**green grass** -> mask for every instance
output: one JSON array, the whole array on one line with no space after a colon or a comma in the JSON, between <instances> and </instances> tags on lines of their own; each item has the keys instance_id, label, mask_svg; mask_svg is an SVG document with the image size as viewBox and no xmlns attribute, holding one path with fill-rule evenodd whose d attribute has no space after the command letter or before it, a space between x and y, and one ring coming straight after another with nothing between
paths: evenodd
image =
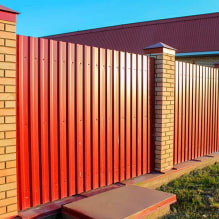
<instances>
[{"instance_id":1,"label":"green grass","mask_svg":"<svg viewBox=\"0 0 219 219\"><path fill-rule=\"evenodd\" d=\"M184 218L189 218L194 219L205 218L212 219L219 218L219 163L215 163L214 165L198 170L193 171L189 174L181 177L173 181L166 185L160 186L159 190L176 194L177 196L177 203L171 206L171 211L169 215L162 218L164 219L179 218L179 219Z\"/></svg>"}]
</instances>

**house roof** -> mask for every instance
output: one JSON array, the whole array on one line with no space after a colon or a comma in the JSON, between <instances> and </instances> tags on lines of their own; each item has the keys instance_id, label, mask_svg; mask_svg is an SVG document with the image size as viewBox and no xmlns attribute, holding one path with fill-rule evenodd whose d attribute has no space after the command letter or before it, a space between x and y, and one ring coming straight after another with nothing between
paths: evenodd
<instances>
[{"instance_id":1,"label":"house roof","mask_svg":"<svg viewBox=\"0 0 219 219\"><path fill-rule=\"evenodd\" d=\"M49 36L44 38L56 39L54 40L64 41L100 47L125 51L130 52L143 54L143 48L150 46L158 42L163 42L174 48L176 48L178 53L186 53L210 51L219 51L219 12L217 13L199 15L174 18L159 20L142 22L95 29L86 30Z\"/></svg>"}]
</instances>

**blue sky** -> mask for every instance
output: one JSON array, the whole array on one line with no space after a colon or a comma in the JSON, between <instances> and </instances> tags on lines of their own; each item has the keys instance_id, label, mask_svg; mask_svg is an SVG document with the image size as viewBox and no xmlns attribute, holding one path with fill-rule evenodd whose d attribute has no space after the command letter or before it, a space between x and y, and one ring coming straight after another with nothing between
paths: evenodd
<instances>
[{"instance_id":1,"label":"blue sky","mask_svg":"<svg viewBox=\"0 0 219 219\"><path fill-rule=\"evenodd\" d=\"M69 0L34 0L1 0L0 4L22 13L18 16L17 33L28 36L34 36L36 37L62 33L94 28L124 24L152 20L190 15L219 12L219 0L155 0L157 1L149 0Z\"/></svg>"}]
</instances>

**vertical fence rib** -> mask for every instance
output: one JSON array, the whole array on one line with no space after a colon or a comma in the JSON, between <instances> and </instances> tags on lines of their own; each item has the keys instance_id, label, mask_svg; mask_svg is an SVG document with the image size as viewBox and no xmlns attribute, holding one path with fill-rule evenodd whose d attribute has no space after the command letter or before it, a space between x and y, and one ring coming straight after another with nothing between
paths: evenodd
<instances>
[{"instance_id":1,"label":"vertical fence rib","mask_svg":"<svg viewBox=\"0 0 219 219\"><path fill-rule=\"evenodd\" d=\"M142 78L143 80L142 73L142 57L141 55L137 55L137 176L141 175L142 173L142 89Z\"/></svg>"},{"instance_id":2,"label":"vertical fence rib","mask_svg":"<svg viewBox=\"0 0 219 219\"><path fill-rule=\"evenodd\" d=\"M68 139L67 137L68 147L68 158L67 156L68 164L68 195L72 195L76 193L76 170L75 172L76 166L76 141L75 143L76 135L76 109L75 111L76 105L76 101L75 94L76 96L75 87L76 80L75 67L75 44L68 44L67 47L67 55L68 53L67 60L67 116L67 133Z\"/></svg>"},{"instance_id":3,"label":"vertical fence rib","mask_svg":"<svg viewBox=\"0 0 219 219\"><path fill-rule=\"evenodd\" d=\"M49 52L49 64L50 86L50 90L49 94L50 98L50 103L49 101L50 107L49 106L50 112L50 146L51 144L50 151L50 161L51 189L51 201L57 200L59 197L59 173L58 166L59 168L58 149L58 68L57 61L58 63L57 48L57 42L55 41L50 41L49 46L50 51Z\"/></svg>"},{"instance_id":4,"label":"vertical fence rib","mask_svg":"<svg viewBox=\"0 0 219 219\"><path fill-rule=\"evenodd\" d=\"M113 103L114 110L114 114L113 112L114 118L113 124L114 126L114 148L113 152L114 158L114 183L119 181L119 147L120 143L119 134L119 53L118 51L114 51L114 70L113 74L114 84L114 105Z\"/></svg>"},{"instance_id":5,"label":"vertical fence rib","mask_svg":"<svg viewBox=\"0 0 219 219\"><path fill-rule=\"evenodd\" d=\"M76 113L76 141L77 167L77 177L76 175L77 181L77 193L80 193L84 191L84 146L83 125L83 94L84 90L83 83L83 55L83 46L79 45L76 45L77 49L76 48L77 53L76 66Z\"/></svg>"},{"instance_id":6,"label":"vertical fence rib","mask_svg":"<svg viewBox=\"0 0 219 219\"><path fill-rule=\"evenodd\" d=\"M125 179L125 54L126 53L122 52L120 54L120 159L119 157L120 163L120 178L119 180L121 181Z\"/></svg>"},{"instance_id":7,"label":"vertical fence rib","mask_svg":"<svg viewBox=\"0 0 219 219\"><path fill-rule=\"evenodd\" d=\"M84 144L85 152L84 150L85 156L85 191L89 191L91 188L91 49L89 46L85 46L84 49L84 107L85 105L84 109Z\"/></svg>"},{"instance_id":8,"label":"vertical fence rib","mask_svg":"<svg viewBox=\"0 0 219 219\"><path fill-rule=\"evenodd\" d=\"M98 48L93 47L92 50L92 189L98 188L99 184L99 174L98 176L99 170L99 158L98 154L99 142L98 138L99 134L99 115L98 104L99 106L98 99L99 81L99 77L98 62L99 64L98 55Z\"/></svg>"},{"instance_id":9,"label":"vertical fence rib","mask_svg":"<svg viewBox=\"0 0 219 219\"><path fill-rule=\"evenodd\" d=\"M132 139L131 143L132 147L132 161L131 176L134 177L136 176L136 80L136 55L134 54L132 54L132 68L131 72L132 78L132 89L131 87L132 95L132 102L131 100L132 108L132 117L131 121L132 127L131 125L132 132L131 139Z\"/></svg>"},{"instance_id":10,"label":"vertical fence rib","mask_svg":"<svg viewBox=\"0 0 219 219\"><path fill-rule=\"evenodd\" d=\"M40 183L39 162L39 130L38 125L39 127L38 120L39 122L38 113L38 79L39 78L38 71L38 43L37 39L33 38L29 38L29 58L30 56L29 65L29 77L30 88L29 92L30 96L30 106L29 110L30 116L30 130L29 128L30 134L30 150L31 156L30 154L31 160L30 165L32 170L34 169L35 171L31 171L31 181L32 205L39 205L40 203Z\"/></svg>"},{"instance_id":11,"label":"vertical fence rib","mask_svg":"<svg viewBox=\"0 0 219 219\"><path fill-rule=\"evenodd\" d=\"M105 65L106 65L105 61L106 57L106 50L101 48L100 51L100 60L99 64L100 74L100 99L100 131L99 135L100 139L100 145L99 149L100 159L100 186L102 186L106 185L106 70Z\"/></svg>"},{"instance_id":12,"label":"vertical fence rib","mask_svg":"<svg viewBox=\"0 0 219 219\"><path fill-rule=\"evenodd\" d=\"M49 188L50 182L49 171L50 173L49 162L49 122L48 118L49 114L48 115L49 107L49 89L48 84L49 86L48 64L48 40L40 39L39 42L39 48L40 52L39 56L40 56L39 60L40 72L35 72L36 75L38 75L40 82L40 128L41 132L40 133L40 142L41 148L40 146L41 158L41 165L42 169L41 176L41 184L44 189L40 192L42 192L42 202L45 203L49 201L50 199L50 193Z\"/></svg>"},{"instance_id":13,"label":"vertical fence rib","mask_svg":"<svg viewBox=\"0 0 219 219\"><path fill-rule=\"evenodd\" d=\"M126 101L125 99L126 105L126 179L130 178L131 176L131 57L130 53L126 53Z\"/></svg>"},{"instance_id":14,"label":"vertical fence rib","mask_svg":"<svg viewBox=\"0 0 219 219\"><path fill-rule=\"evenodd\" d=\"M113 71L112 54L112 50L107 50L107 94L107 185L112 184L113 180L113 136Z\"/></svg>"},{"instance_id":15,"label":"vertical fence rib","mask_svg":"<svg viewBox=\"0 0 219 219\"><path fill-rule=\"evenodd\" d=\"M20 200L20 209L29 208L31 205L30 200L31 202L30 191L30 177L29 179L30 170L29 161L30 163L29 150L29 136L28 132L29 128L28 113L29 113L28 106L29 102L28 97L29 92L28 87L29 80L28 75L28 64L29 60L28 53L28 37L18 36L18 43L19 47L18 56L19 65L18 69L19 79L19 91L18 95L19 101L19 136L20 134L19 141L19 163L18 161L20 176L19 178L20 192L19 196Z\"/></svg>"}]
</instances>

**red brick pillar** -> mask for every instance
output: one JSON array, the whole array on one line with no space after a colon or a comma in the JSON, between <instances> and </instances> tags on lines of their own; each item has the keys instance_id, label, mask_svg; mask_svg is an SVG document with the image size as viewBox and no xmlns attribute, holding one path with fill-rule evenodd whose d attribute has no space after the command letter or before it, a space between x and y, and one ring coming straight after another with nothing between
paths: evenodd
<instances>
[{"instance_id":1,"label":"red brick pillar","mask_svg":"<svg viewBox=\"0 0 219 219\"><path fill-rule=\"evenodd\" d=\"M157 43L157 44L144 48L144 53L148 55L155 57L155 110L154 114L155 120L154 128L155 157L155 168L157 171L164 172L172 168L173 166L174 127L174 93L175 87L174 83L175 75L175 49L165 44L161 43Z\"/></svg>"},{"instance_id":2,"label":"red brick pillar","mask_svg":"<svg viewBox=\"0 0 219 219\"><path fill-rule=\"evenodd\" d=\"M16 16L18 13L0 5L0 219L7 218L17 215L17 201L16 178Z\"/></svg>"}]
</instances>

